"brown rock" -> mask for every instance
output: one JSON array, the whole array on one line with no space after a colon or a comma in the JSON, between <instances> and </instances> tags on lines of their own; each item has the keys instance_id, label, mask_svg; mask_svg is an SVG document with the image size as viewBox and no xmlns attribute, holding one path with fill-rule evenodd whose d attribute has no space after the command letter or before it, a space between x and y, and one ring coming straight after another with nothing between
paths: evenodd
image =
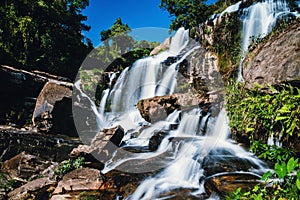
<instances>
[{"instance_id":1,"label":"brown rock","mask_svg":"<svg viewBox=\"0 0 300 200\"><path fill-rule=\"evenodd\" d=\"M43 162L51 161L56 162L60 162L69 158L68 155L71 150L76 147L80 144L83 144L78 139L61 136L53 137L53 135L43 134L36 133L32 131L13 128L5 126L0 126L0 150L3 161L6 161L23 152L24 152L35 157L30 161L30 163L33 161L37 163L43 164Z\"/></svg>"},{"instance_id":2,"label":"brown rock","mask_svg":"<svg viewBox=\"0 0 300 200\"><path fill-rule=\"evenodd\" d=\"M3 163L2 168L3 171L9 174L10 177L13 178L29 179L34 177L35 176L36 176L42 172L52 164L52 162L48 161L46 161L38 157L33 155L27 154L23 152L8 160L7 160Z\"/></svg>"},{"instance_id":3,"label":"brown rock","mask_svg":"<svg viewBox=\"0 0 300 200\"><path fill-rule=\"evenodd\" d=\"M165 39L163 43L156 47L150 52L150 56L156 55L157 54L168 49L169 49L171 40L171 38L169 37Z\"/></svg>"},{"instance_id":4,"label":"brown rock","mask_svg":"<svg viewBox=\"0 0 300 200\"><path fill-rule=\"evenodd\" d=\"M271 85L276 85L281 84L287 82L293 83L300 84L300 40L300 28L299 24L300 20L298 20L291 25L287 28L281 33L273 36L266 42L259 46L251 52L249 52L243 63L243 77L248 88L253 88L255 84L259 84L264 86Z\"/></svg>"},{"instance_id":5,"label":"brown rock","mask_svg":"<svg viewBox=\"0 0 300 200\"><path fill-rule=\"evenodd\" d=\"M116 149L120 147L121 141L124 136L124 131L122 127L118 126L110 129L104 129L97 134L95 136L92 140L90 145L80 145L76 148L71 151L70 156L72 157L76 157L83 156L87 162L92 162L92 164L98 163L94 167L98 168L102 168L104 163L106 162L108 158L110 158L112 154ZM99 161L102 163L99 165Z\"/></svg>"},{"instance_id":6,"label":"brown rock","mask_svg":"<svg viewBox=\"0 0 300 200\"><path fill-rule=\"evenodd\" d=\"M13 200L32 199L48 199L51 191L51 187L55 187L57 183L54 181L52 181L47 178L41 178L32 181L14 190L8 194L9 199Z\"/></svg>"},{"instance_id":7,"label":"brown rock","mask_svg":"<svg viewBox=\"0 0 300 200\"><path fill-rule=\"evenodd\" d=\"M103 181L99 170L95 169L87 168L81 168L73 171L64 176L62 181L59 182L58 185L53 193L54 194L60 194L69 192L80 191L85 191L98 190L101 186L103 183Z\"/></svg>"},{"instance_id":8,"label":"brown rock","mask_svg":"<svg viewBox=\"0 0 300 200\"><path fill-rule=\"evenodd\" d=\"M63 82L65 83L72 84L65 81L69 81L67 78L55 76L50 74L38 72L39 71L28 71L9 66L1 65L0 68L0 81L1 87L0 91L1 95L0 104L0 124L12 124L21 127L25 125L27 126L31 123L31 119L29 117L33 112L35 106L35 102L41 90L46 82L51 81Z\"/></svg>"},{"instance_id":9,"label":"brown rock","mask_svg":"<svg viewBox=\"0 0 300 200\"><path fill-rule=\"evenodd\" d=\"M141 114L144 119L149 122L154 123L161 120L165 119L168 115L177 109L180 110L198 106L203 105L207 102L205 98L200 98L195 95L186 93L184 94L175 94L163 96L159 96L147 99L141 100L138 102L137 107Z\"/></svg>"},{"instance_id":10,"label":"brown rock","mask_svg":"<svg viewBox=\"0 0 300 200\"><path fill-rule=\"evenodd\" d=\"M252 173L246 172L242 172L240 173L220 173L206 178L204 186L206 190L206 193L209 195L214 191L218 193L222 196L224 196L230 193L230 192L234 192L237 188L241 188L245 190L250 188L254 186L259 183L260 183L260 176L257 175Z\"/></svg>"},{"instance_id":11,"label":"brown rock","mask_svg":"<svg viewBox=\"0 0 300 200\"><path fill-rule=\"evenodd\" d=\"M72 114L72 98L71 100L72 93L71 89L73 85L70 83L54 81L46 83L38 96L32 118L33 124L37 127L39 131L45 132L58 133L66 134L70 136L77 136L76 130L73 119Z\"/></svg>"}]
</instances>

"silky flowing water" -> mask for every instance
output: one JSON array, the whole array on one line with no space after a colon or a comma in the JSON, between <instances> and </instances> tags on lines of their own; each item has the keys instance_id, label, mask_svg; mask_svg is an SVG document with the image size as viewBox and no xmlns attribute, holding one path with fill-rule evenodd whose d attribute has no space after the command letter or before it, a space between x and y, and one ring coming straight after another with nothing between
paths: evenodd
<instances>
[{"instance_id":1,"label":"silky flowing water","mask_svg":"<svg viewBox=\"0 0 300 200\"><path fill-rule=\"evenodd\" d=\"M136 61L133 65L123 70L113 88L111 83L116 77L116 73L110 76L110 87L104 90L99 109L91 102L92 108L98 119L99 129L113 127L120 124L126 132L122 142L124 148L129 147L141 149L147 149L150 139L156 131L163 131L167 133L156 151L129 152L125 153L117 150L112 158L106 162L102 174L117 169L132 173L142 173L151 171L155 172L152 176L145 179L127 199L131 200L150 199L165 199L160 195L173 190L185 188L190 189L192 195L204 194L205 171L203 167L205 158L212 155L223 155L223 151L230 156L249 163L249 172L262 175L268 168L264 163L230 139L230 130L228 118L224 107L215 117L199 108L182 111L176 110L164 120L150 124L143 119L136 107L138 100L159 96L176 93L177 89L178 68L180 63L201 46L191 45L188 31L180 28L172 39L169 51L162 52L157 55ZM245 53L250 43L250 37L264 36L271 31L277 20L286 16L291 13L285 0L267 0L255 3L251 6L241 10L242 34L242 48ZM123 168L128 163L150 159L156 160L153 165L136 167L133 172L130 168ZM226 9L219 17L225 13L238 11L241 2ZM176 60L168 66L162 65L170 56ZM242 71L240 66L238 80L242 80ZM80 90L80 81L74 85ZM139 135L133 135L139 131ZM175 128L171 128L175 124Z\"/></svg>"}]
</instances>

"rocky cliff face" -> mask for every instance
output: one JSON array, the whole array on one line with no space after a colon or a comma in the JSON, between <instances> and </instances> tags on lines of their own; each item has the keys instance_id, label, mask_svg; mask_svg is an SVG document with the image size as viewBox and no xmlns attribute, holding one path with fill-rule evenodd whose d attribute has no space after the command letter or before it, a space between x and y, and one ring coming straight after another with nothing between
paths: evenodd
<instances>
[{"instance_id":1,"label":"rocky cliff face","mask_svg":"<svg viewBox=\"0 0 300 200\"><path fill-rule=\"evenodd\" d=\"M261 44L258 44L253 50L249 52L243 64L243 77L247 87L250 88L257 84L265 86L269 85L278 85L284 83L291 83L300 86L300 20L296 20L279 34L275 34Z\"/></svg>"}]
</instances>

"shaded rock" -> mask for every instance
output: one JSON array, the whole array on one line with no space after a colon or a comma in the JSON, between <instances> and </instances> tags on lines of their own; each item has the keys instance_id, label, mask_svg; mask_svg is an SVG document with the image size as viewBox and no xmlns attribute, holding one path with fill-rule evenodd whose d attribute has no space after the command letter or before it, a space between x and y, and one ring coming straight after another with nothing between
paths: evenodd
<instances>
[{"instance_id":1,"label":"shaded rock","mask_svg":"<svg viewBox=\"0 0 300 200\"><path fill-rule=\"evenodd\" d=\"M69 81L65 78L35 71L33 72L14 68L9 66L1 65L0 68L0 77L1 75L0 83L2 87L0 89L1 96L0 103L0 124L8 124L13 125L18 127L27 126L31 123L31 116L33 112L35 104L36 99L38 96L45 83L49 81Z\"/></svg>"},{"instance_id":2,"label":"shaded rock","mask_svg":"<svg viewBox=\"0 0 300 200\"><path fill-rule=\"evenodd\" d=\"M97 118L98 118L92 108L95 106L94 102L89 98L92 98L84 93L83 92L83 87L81 83L77 81L74 85L72 98L73 102L72 108L73 112L73 117L76 128L77 131L80 136L83 143L90 143L90 142L97 132L94 130L98 130Z\"/></svg>"},{"instance_id":3,"label":"shaded rock","mask_svg":"<svg viewBox=\"0 0 300 200\"><path fill-rule=\"evenodd\" d=\"M159 131L155 132L149 140L149 150L152 151L156 151L158 148L160 144L165 137L168 133L169 132L163 131Z\"/></svg>"},{"instance_id":4,"label":"shaded rock","mask_svg":"<svg viewBox=\"0 0 300 200\"><path fill-rule=\"evenodd\" d=\"M23 130L9 127L5 127L1 126L0 129L0 150L3 161L8 160L22 152L26 152L26 154L35 156L40 160L59 162L65 160L69 158L68 153L80 144L82 144L79 139L71 138L64 136L58 136L54 137L53 135L41 134L28 130Z\"/></svg>"},{"instance_id":5,"label":"shaded rock","mask_svg":"<svg viewBox=\"0 0 300 200\"><path fill-rule=\"evenodd\" d=\"M222 196L225 196L231 192L235 191L238 188L242 188L242 190L246 190L256 185L256 184L260 183L260 176L257 175L252 173L246 172L242 172L240 173L222 173L211 176L206 178L204 186L206 190L206 192L209 196L212 192L216 192Z\"/></svg>"},{"instance_id":6,"label":"shaded rock","mask_svg":"<svg viewBox=\"0 0 300 200\"><path fill-rule=\"evenodd\" d=\"M147 99L141 100L138 102L137 107L143 118L147 121L153 123L165 119L166 117L177 109L178 110L186 109L203 105L208 101L205 97L199 98L192 94L170 94L172 95L160 96L159 96Z\"/></svg>"},{"instance_id":7,"label":"shaded rock","mask_svg":"<svg viewBox=\"0 0 300 200\"><path fill-rule=\"evenodd\" d=\"M39 131L56 133L60 133L67 134L73 136L77 136L73 118L72 115L72 102L71 98L72 94L72 89L71 91L72 84L64 82L51 82L46 83L38 96L32 118L33 124L37 127Z\"/></svg>"},{"instance_id":8,"label":"shaded rock","mask_svg":"<svg viewBox=\"0 0 300 200\"><path fill-rule=\"evenodd\" d=\"M160 194L160 196L159 197L163 199L174 200L201 200L208 199L209 197L209 196L205 194L202 194L194 195L190 193L195 192L191 189L185 188L182 188L173 190Z\"/></svg>"},{"instance_id":9,"label":"shaded rock","mask_svg":"<svg viewBox=\"0 0 300 200\"><path fill-rule=\"evenodd\" d=\"M53 164L51 163L53 162L44 160L36 156L30 155L23 152L8 160L7 160L3 163L2 168L3 172L6 172L9 176L9 177L13 179L16 178L26 179L24 180L32 179L40 174L46 169Z\"/></svg>"},{"instance_id":10,"label":"shaded rock","mask_svg":"<svg viewBox=\"0 0 300 200\"><path fill-rule=\"evenodd\" d=\"M204 158L203 163L204 174L207 176L211 176L211 175L223 172L229 172L244 171L248 171L253 168L257 167L258 168L259 167L254 165L256 164L250 162L249 160L244 159L231 155L212 155Z\"/></svg>"},{"instance_id":11,"label":"shaded rock","mask_svg":"<svg viewBox=\"0 0 300 200\"><path fill-rule=\"evenodd\" d=\"M300 20L296 20L296 21L279 34L273 35L272 37L262 44L259 44L253 51L248 53L243 63L243 77L247 88L253 88L255 84L259 84L264 86L271 85L276 85L288 82L300 86L300 28L299 24Z\"/></svg>"},{"instance_id":12,"label":"shaded rock","mask_svg":"<svg viewBox=\"0 0 300 200\"><path fill-rule=\"evenodd\" d=\"M113 170L104 175L105 177L105 182L100 188L101 195L99 199L116 199L116 197L119 197L119 199L124 199L134 192L140 183L145 179L151 175L153 174L149 173L129 173Z\"/></svg>"},{"instance_id":13,"label":"shaded rock","mask_svg":"<svg viewBox=\"0 0 300 200\"><path fill-rule=\"evenodd\" d=\"M77 157L81 156L85 158L85 161L90 162L95 165L92 167L102 168L104 163L111 157L113 152L120 147L122 138L124 137L124 131L122 127L121 126L117 126L117 127L109 129L104 129L97 134L96 135L92 140L90 144L91 145L80 145L76 148L74 148L70 154L71 157Z\"/></svg>"},{"instance_id":14,"label":"shaded rock","mask_svg":"<svg viewBox=\"0 0 300 200\"><path fill-rule=\"evenodd\" d=\"M103 181L99 170L95 169L87 168L79 168L69 173L64 176L62 181L59 182L53 193L55 196L55 194L59 194L77 191L83 191L98 190L103 183Z\"/></svg>"},{"instance_id":15,"label":"shaded rock","mask_svg":"<svg viewBox=\"0 0 300 200\"><path fill-rule=\"evenodd\" d=\"M165 39L163 43L156 47L150 52L150 56L156 55L157 54L168 49L169 49L171 40L171 38L169 37Z\"/></svg>"},{"instance_id":16,"label":"shaded rock","mask_svg":"<svg viewBox=\"0 0 300 200\"><path fill-rule=\"evenodd\" d=\"M57 183L54 181L52 181L47 178L41 178L32 181L14 190L8 194L9 199L14 200L33 199L42 199L40 200L46 199L44 200L49 199L49 195L50 195L52 191L50 190L55 187Z\"/></svg>"}]
</instances>

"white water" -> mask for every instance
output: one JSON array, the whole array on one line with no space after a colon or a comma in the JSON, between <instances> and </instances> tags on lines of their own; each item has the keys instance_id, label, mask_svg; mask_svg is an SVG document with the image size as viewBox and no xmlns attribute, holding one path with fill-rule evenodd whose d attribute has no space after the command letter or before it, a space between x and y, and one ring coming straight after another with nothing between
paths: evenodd
<instances>
[{"instance_id":1,"label":"white water","mask_svg":"<svg viewBox=\"0 0 300 200\"><path fill-rule=\"evenodd\" d=\"M267 35L272 29L275 25L277 20L282 18L287 15L291 13L287 3L285 0L263 0L262 2L258 2L248 8L244 9L241 18L243 24L242 35L242 45L241 45L243 53L243 57L240 63L238 73L238 81L243 81L242 74L242 64L245 54L248 50L249 44L250 46L251 37L257 37L261 38Z\"/></svg>"},{"instance_id":2,"label":"white water","mask_svg":"<svg viewBox=\"0 0 300 200\"><path fill-rule=\"evenodd\" d=\"M248 161L254 165L257 169L252 172L259 173L263 173L267 167L263 163L252 156L242 148L234 144L227 140L230 134L226 112L224 108L219 114L216 120L211 122L210 124L213 128L207 134L207 136L196 136L198 131L195 131L195 126L190 125L190 121L185 119L195 118L199 117L199 110L196 109L190 112L187 116L185 114L178 130L178 134L181 135L182 126L187 133L193 133L194 139L192 140L183 141L179 144L178 149L174 154L174 159L163 171L158 174L143 181L133 194L126 199L131 200L139 200L158 199L160 194L179 188L188 188L194 190L193 194L201 194L205 193L204 184L201 180L204 176L202 167L203 159L215 149L230 149L232 155Z\"/></svg>"},{"instance_id":3,"label":"white water","mask_svg":"<svg viewBox=\"0 0 300 200\"><path fill-rule=\"evenodd\" d=\"M98 115L102 126L111 127L109 126L121 125L127 133L123 139L126 147L147 147L150 139L154 132L162 130L169 132L161 143L157 150L153 152L133 153L128 153L122 156L122 152L115 152L114 156L106 163L102 173L106 173L123 165L139 160L144 160L153 159L167 153L172 154L168 158L159 160L164 165L155 165L143 166L132 171L129 167L126 172L139 173L164 169L159 173L152 176L143 181L132 195L127 198L131 200L150 199L159 199L161 194L179 188L187 188L192 189L194 194L201 194L205 193L203 180L204 176L203 161L208 155L213 154L218 151L229 151L230 155L243 160L249 161L252 167L248 170L261 175L267 168L264 164L241 147L233 143L229 138L230 134L227 115L225 110L221 110L216 120L208 115L202 116L202 111L198 108L192 110L188 112L175 111L164 121L157 122L149 127L141 130L141 124L146 125L151 125L144 121L135 107L136 103L141 99L162 95L170 94L176 91L177 83L176 85L177 68L179 63L199 47L195 47L189 50L164 70L161 63L171 56L177 56L187 45L189 41L188 32L183 29L179 30L172 40L169 51L161 53L155 56L139 60L130 67L123 70L114 87L104 92ZM269 33L277 18L289 12L285 2L279 1L263 1L255 4L243 11L243 31L242 29L243 40L242 49L247 52L250 37ZM225 10L221 15L227 12L234 12L239 8L240 2ZM111 102L111 112L104 112L107 102ZM172 131L168 128L173 124L179 124L178 128ZM132 139L132 136L135 132L139 132L138 136ZM172 138L181 140L177 143L173 143ZM93 112L97 112L94 107Z\"/></svg>"}]
</instances>

